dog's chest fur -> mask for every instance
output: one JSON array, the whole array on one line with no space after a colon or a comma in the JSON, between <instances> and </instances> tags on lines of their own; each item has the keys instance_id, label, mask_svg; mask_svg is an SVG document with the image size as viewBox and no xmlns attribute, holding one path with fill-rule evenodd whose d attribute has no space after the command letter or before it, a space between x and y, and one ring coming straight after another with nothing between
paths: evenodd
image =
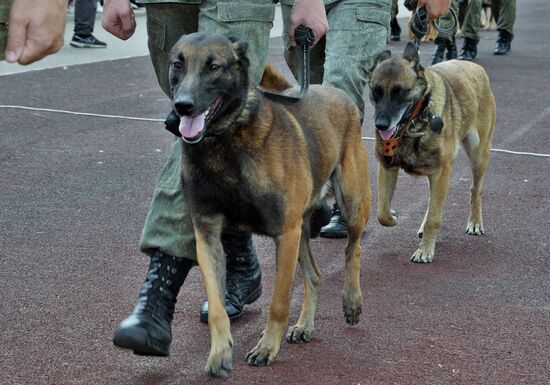
<instances>
[{"instance_id":1,"label":"dog's chest fur","mask_svg":"<svg viewBox=\"0 0 550 385\"><path fill-rule=\"evenodd\" d=\"M434 133L427 126L423 129L426 133L422 136L417 138L403 135L399 141L396 155L392 158L383 156L381 140L377 139L376 152L378 157L384 167L389 168L401 167L407 173L418 175L427 175L432 174L435 170L439 168L440 160L440 156L439 143L441 134Z\"/></svg>"},{"instance_id":2,"label":"dog's chest fur","mask_svg":"<svg viewBox=\"0 0 550 385\"><path fill-rule=\"evenodd\" d=\"M207 216L224 215L226 226L232 229L272 236L280 234L282 227L282 214L284 210L283 196L275 191L261 191L250 166L254 159L253 154L242 151L235 151L230 144L224 143L217 138L206 139L198 145L186 146L183 151L183 173L185 198L192 207L193 211Z\"/></svg>"}]
</instances>

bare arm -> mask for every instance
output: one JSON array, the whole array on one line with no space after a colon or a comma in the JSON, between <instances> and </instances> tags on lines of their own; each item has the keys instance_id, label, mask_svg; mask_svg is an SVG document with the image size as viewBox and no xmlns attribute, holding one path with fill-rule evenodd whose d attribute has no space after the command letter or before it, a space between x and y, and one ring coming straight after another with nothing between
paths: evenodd
<instances>
[{"instance_id":1,"label":"bare arm","mask_svg":"<svg viewBox=\"0 0 550 385\"><path fill-rule=\"evenodd\" d=\"M102 24L104 29L113 35L123 40L126 40L132 36L136 28L135 16L131 8L130 0L104 0Z\"/></svg>"},{"instance_id":2,"label":"bare arm","mask_svg":"<svg viewBox=\"0 0 550 385\"><path fill-rule=\"evenodd\" d=\"M325 8L322 0L296 0L290 15L289 32L289 39L292 45L295 45L294 34L295 29L300 25L303 25L311 29L314 33L315 39L314 46L328 31L328 23Z\"/></svg>"},{"instance_id":3,"label":"bare arm","mask_svg":"<svg viewBox=\"0 0 550 385\"><path fill-rule=\"evenodd\" d=\"M66 7L67 5L66 0L14 0L10 10L9 20L8 37L5 55L7 61L12 63L29 64L57 51L62 47L67 14Z\"/></svg>"}]
</instances>

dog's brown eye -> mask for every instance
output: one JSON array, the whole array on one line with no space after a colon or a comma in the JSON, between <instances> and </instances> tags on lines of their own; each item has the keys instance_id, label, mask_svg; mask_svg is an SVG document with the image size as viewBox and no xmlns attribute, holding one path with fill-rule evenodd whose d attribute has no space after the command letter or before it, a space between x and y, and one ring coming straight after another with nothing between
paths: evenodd
<instances>
[{"instance_id":1,"label":"dog's brown eye","mask_svg":"<svg viewBox=\"0 0 550 385\"><path fill-rule=\"evenodd\" d=\"M216 64L211 64L209 68L212 71L216 71L220 69L221 68L220 65Z\"/></svg>"},{"instance_id":2,"label":"dog's brown eye","mask_svg":"<svg viewBox=\"0 0 550 385\"><path fill-rule=\"evenodd\" d=\"M183 68L183 64L179 61L175 61L173 64L174 69L178 70L182 70Z\"/></svg>"}]
</instances>

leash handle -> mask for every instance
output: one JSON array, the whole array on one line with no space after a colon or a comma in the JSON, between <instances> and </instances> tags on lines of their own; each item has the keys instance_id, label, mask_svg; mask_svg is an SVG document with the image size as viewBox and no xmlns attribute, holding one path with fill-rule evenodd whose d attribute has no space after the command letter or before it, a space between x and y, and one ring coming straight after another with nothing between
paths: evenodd
<instances>
[{"instance_id":1,"label":"leash handle","mask_svg":"<svg viewBox=\"0 0 550 385\"><path fill-rule=\"evenodd\" d=\"M425 7L420 7L422 8L417 8L414 17L413 21L411 25L411 29L416 38L420 40L425 36L428 31L428 15Z\"/></svg>"},{"instance_id":2,"label":"leash handle","mask_svg":"<svg viewBox=\"0 0 550 385\"><path fill-rule=\"evenodd\" d=\"M299 46L311 46L315 40L315 38L312 30L306 26L300 25L295 29L295 36L294 34L296 44Z\"/></svg>"}]
</instances>

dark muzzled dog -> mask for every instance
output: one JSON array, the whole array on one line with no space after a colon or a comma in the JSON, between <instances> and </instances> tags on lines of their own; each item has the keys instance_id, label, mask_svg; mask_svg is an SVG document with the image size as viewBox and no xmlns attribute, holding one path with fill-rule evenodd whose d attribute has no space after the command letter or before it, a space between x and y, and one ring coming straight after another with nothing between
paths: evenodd
<instances>
[{"instance_id":1,"label":"dark muzzled dog","mask_svg":"<svg viewBox=\"0 0 550 385\"><path fill-rule=\"evenodd\" d=\"M390 50L379 54L371 71L369 84L371 99L375 109L376 142L375 151L378 161L378 201L377 214L380 223L385 226L397 225L397 214L390 208L400 168L413 175L424 175L428 177L430 191L429 206L417 234L422 238L418 248L410 258L415 262L431 262L435 252L435 244L441 227L442 213L452 170L452 164L460 143L469 157L473 175L470 212L466 230L467 234L480 234L484 232L481 203L483 178L487 167L493 132L495 126L496 106L487 75L482 67L472 62L451 60L426 68L420 64L417 49L409 42L402 57L391 57Z\"/></svg>"},{"instance_id":2,"label":"dark muzzled dog","mask_svg":"<svg viewBox=\"0 0 550 385\"><path fill-rule=\"evenodd\" d=\"M342 90L321 86L311 86L301 101L289 106L266 99L256 88L249 85L246 42L206 33L184 35L173 48L170 65L170 77L173 107L181 121L179 127L182 138L184 193L189 206L196 237L197 256L209 303L208 323L211 331L211 349L205 371L212 376L225 376L232 367L232 340L229 320L224 308L225 261L220 238L222 231L252 232L269 236L275 240L277 264L275 284L267 324L257 345L247 353L246 360L250 365L264 365L274 362L289 316L289 304L296 266L299 261L304 276L305 294L301 315L296 325L289 329L286 338L289 342L309 341L313 331L319 288L320 273L310 249L309 240L311 233L320 229L310 229L310 220L324 216L317 214L330 184L348 225L348 244L346 248L343 304L345 319L350 324L358 323L362 298L359 279L360 269L360 238L368 219L370 208L370 194L367 153L361 139L359 114L353 102ZM268 65L261 84L263 88L293 94L297 90Z\"/></svg>"}]
</instances>

